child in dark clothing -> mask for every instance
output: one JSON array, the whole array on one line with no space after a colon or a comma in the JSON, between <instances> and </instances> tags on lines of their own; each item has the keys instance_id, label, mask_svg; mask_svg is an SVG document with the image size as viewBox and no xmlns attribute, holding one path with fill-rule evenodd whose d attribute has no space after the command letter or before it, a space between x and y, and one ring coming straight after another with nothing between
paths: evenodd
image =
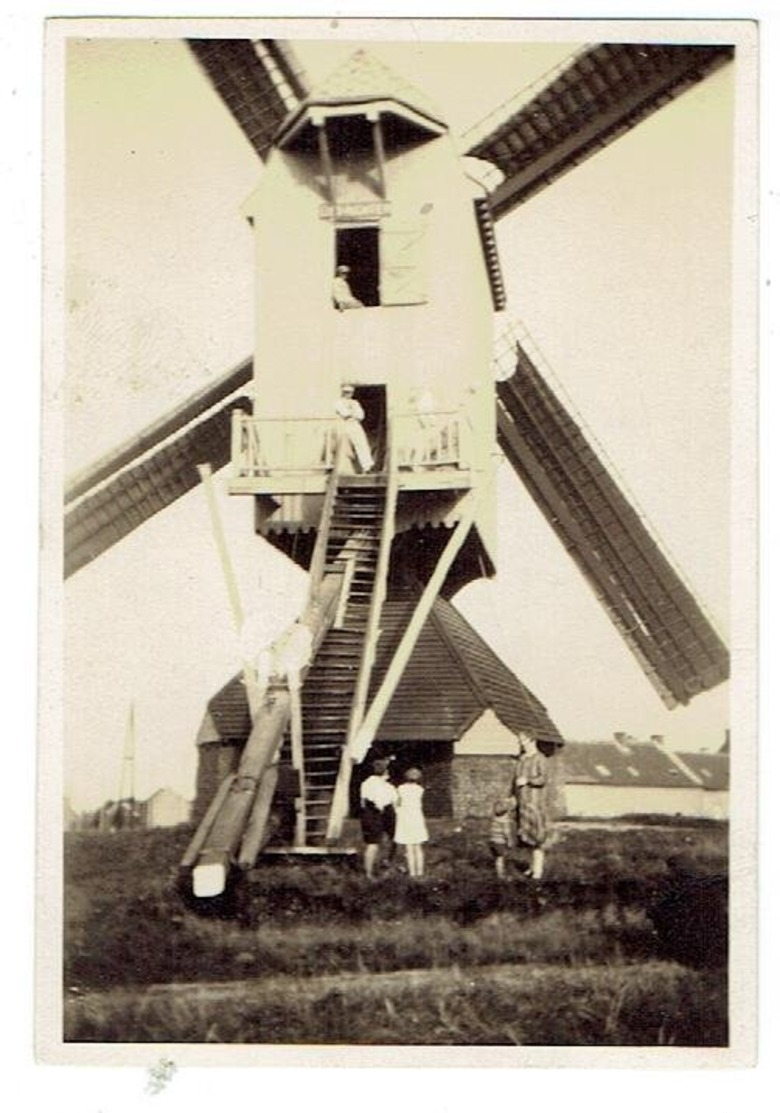
<instances>
[{"instance_id":1,"label":"child in dark clothing","mask_svg":"<svg viewBox=\"0 0 780 1113\"><path fill-rule=\"evenodd\" d=\"M491 820L489 834L489 843L494 860L497 879L502 881L506 879L506 854L515 846L515 833L508 800L502 798L496 801Z\"/></svg>"}]
</instances>

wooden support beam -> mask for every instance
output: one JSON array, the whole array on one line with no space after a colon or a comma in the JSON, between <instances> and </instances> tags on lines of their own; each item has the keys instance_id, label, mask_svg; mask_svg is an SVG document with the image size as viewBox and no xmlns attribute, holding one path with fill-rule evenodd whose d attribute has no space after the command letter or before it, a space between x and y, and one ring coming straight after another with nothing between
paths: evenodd
<instances>
[{"instance_id":1,"label":"wooden support beam","mask_svg":"<svg viewBox=\"0 0 780 1113\"><path fill-rule=\"evenodd\" d=\"M258 855L269 836L268 821L272 802L278 779L278 764L274 760L262 773L252 807L248 823L244 833L237 861L238 867L245 870L253 867Z\"/></svg>"},{"instance_id":2,"label":"wooden support beam","mask_svg":"<svg viewBox=\"0 0 780 1113\"><path fill-rule=\"evenodd\" d=\"M327 482L318 528L317 536L309 567L309 599L313 599L319 590L324 573L328 539L338 488L338 469L335 462ZM336 462L340 455L342 436L338 433L338 440L336 448L335 458Z\"/></svg>"},{"instance_id":3,"label":"wooden support beam","mask_svg":"<svg viewBox=\"0 0 780 1113\"><path fill-rule=\"evenodd\" d=\"M199 897L216 897L226 888L229 873L244 835L264 773L274 762L292 711L291 693L284 683L272 683L266 691L253 722L251 733L244 747L234 781L215 817L193 869L193 893ZM343 576L339 572L326 575L316 598L309 602L299 621L311 634L311 655L313 659L335 616ZM252 836L262 842L263 833L255 830ZM307 671L306 665L301 671L301 683Z\"/></svg>"},{"instance_id":4,"label":"wooden support beam","mask_svg":"<svg viewBox=\"0 0 780 1113\"><path fill-rule=\"evenodd\" d=\"M206 838L223 803L235 780L235 774L231 773L224 778L210 803L193 836L180 862L180 868L186 870L191 868L197 860Z\"/></svg>"},{"instance_id":5,"label":"wooden support beam","mask_svg":"<svg viewBox=\"0 0 780 1113\"><path fill-rule=\"evenodd\" d=\"M198 471L202 481L206 495L213 533L223 571L236 630L239 635L245 618L237 583L230 559L217 504L211 465L198 465ZM242 670L252 721L259 710L262 696L255 669L248 660L243 660Z\"/></svg>"},{"instance_id":6,"label":"wooden support beam","mask_svg":"<svg viewBox=\"0 0 780 1113\"><path fill-rule=\"evenodd\" d=\"M331 204L335 204L335 181L333 165L327 134L325 118L321 120L312 120L316 130L317 134L320 158L327 185L327 199Z\"/></svg>"},{"instance_id":7,"label":"wooden support beam","mask_svg":"<svg viewBox=\"0 0 780 1113\"><path fill-rule=\"evenodd\" d=\"M382 129L380 116L377 111L368 115L368 118L371 123L374 149L379 176L380 194L383 200L387 200L386 161Z\"/></svg>"},{"instance_id":8,"label":"wooden support beam","mask_svg":"<svg viewBox=\"0 0 780 1113\"><path fill-rule=\"evenodd\" d=\"M290 683L291 711L290 732L292 765L298 774L298 783L299 789L295 804L296 809L295 844L302 845L305 841L306 819L305 771L300 684L296 683Z\"/></svg>"}]
</instances>

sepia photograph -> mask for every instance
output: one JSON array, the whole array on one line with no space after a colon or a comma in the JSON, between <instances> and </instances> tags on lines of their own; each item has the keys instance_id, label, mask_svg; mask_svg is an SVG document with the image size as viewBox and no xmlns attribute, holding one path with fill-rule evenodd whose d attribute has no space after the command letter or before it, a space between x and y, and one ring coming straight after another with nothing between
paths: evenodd
<instances>
[{"instance_id":1,"label":"sepia photograph","mask_svg":"<svg viewBox=\"0 0 780 1113\"><path fill-rule=\"evenodd\" d=\"M37 1048L44 1062L151 1062L150 1044L177 1050L158 1067L162 1087L176 1062L268 1062L292 1050L300 1062L348 1063L358 1053L464 1054L501 1065L625 1064L634 1051L646 1066L748 1066L755 1051L754 815L755 346L756 26L748 20L216 19L51 19L46 26L45 309L42 652L39 812Z\"/></svg>"}]
</instances>

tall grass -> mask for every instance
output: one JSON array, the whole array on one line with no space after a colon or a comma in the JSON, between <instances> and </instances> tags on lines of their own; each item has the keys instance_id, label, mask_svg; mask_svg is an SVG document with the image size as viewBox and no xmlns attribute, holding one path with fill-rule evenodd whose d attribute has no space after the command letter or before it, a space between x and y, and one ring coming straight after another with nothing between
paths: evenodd
<instances>
[{"instance_id":1,"label":"tall grass","mask_svg":"<svg viewBox=\"0 0 780 1113\"><path fill-rule=\"evenodd\" d=\"M497 882L481 824L435 825L422 884L390 871L374 884L362 877L358 861L272 859L262 863L207 916L182 894L176 867L190 832L122 832L115 835L77 835L66 840L65 933L66 1038L70 1040L272 1042L651 1044L719 1045L726 1041L726 827L561 830L549 857L549 871L541 887L529 883L515 866L508 884Z\"/></svg>"},{"instance_id":2,"label":"tall grass","mask_svg":"<svg viewBox=\"0 0 780 1113\"><path fill-rule=\"evenodd\" d=\"M721 974L702 975L676 965L657 964L571 968L553 966L503 967L476 971L453 967L440 971L408 972L404 975L315 979L270 979L223 986L220 991L197 986L138 994L120 992L66 1004L66 1038L73 1041L328 1044L621 1046L725 1046L728 1034Z\"/></svg>"}]
</instances>

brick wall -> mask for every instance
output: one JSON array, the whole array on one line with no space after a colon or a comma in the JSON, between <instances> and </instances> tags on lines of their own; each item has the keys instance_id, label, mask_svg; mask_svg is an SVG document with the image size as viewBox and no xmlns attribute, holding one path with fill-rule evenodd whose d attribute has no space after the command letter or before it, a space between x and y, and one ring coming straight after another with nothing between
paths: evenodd
<instances>
[{"instance_id":1,"label":"brick wall","mask_svg":"<svg viewBox=\"0 0 780 1113\"><path fill-rule=\"evenodd\" d=\"M516 761L512 756L474 755L459 755L452 760L451 785L453 816L458 819L489 816L498 797L511 795L513 773Z\"/></svg>"},{"instance_id":2,"label":"brick wall","mask_svg":"<svg viewBox=\"0 0 780 1113\"><path fill-rule=\"evenodd\" d=\"M219 786L226 776L237 769L240 758L241 747L237 744L213 742L198 746L198 762L196 784L196 796L192 809L192 820L198 823L208 808Z\"/></svg>"},{"instance_id":3,"label":"brick wall","mask_svg":"<svg viewBox=\"0 0 780 1113\"><path fill-rule=\"evenodd\" d=\"M511 756L485 755L458 755L453 759L451 775L452 810L453 818L484 817L491 815L496 800L500 797L510 795L513 790L513 780L516 758ZM562 765L558 753L548 758L549 776L548 786L549 800L552 817L559 818L564 812L563 800Z\"/></svg>"}]
</instances>

